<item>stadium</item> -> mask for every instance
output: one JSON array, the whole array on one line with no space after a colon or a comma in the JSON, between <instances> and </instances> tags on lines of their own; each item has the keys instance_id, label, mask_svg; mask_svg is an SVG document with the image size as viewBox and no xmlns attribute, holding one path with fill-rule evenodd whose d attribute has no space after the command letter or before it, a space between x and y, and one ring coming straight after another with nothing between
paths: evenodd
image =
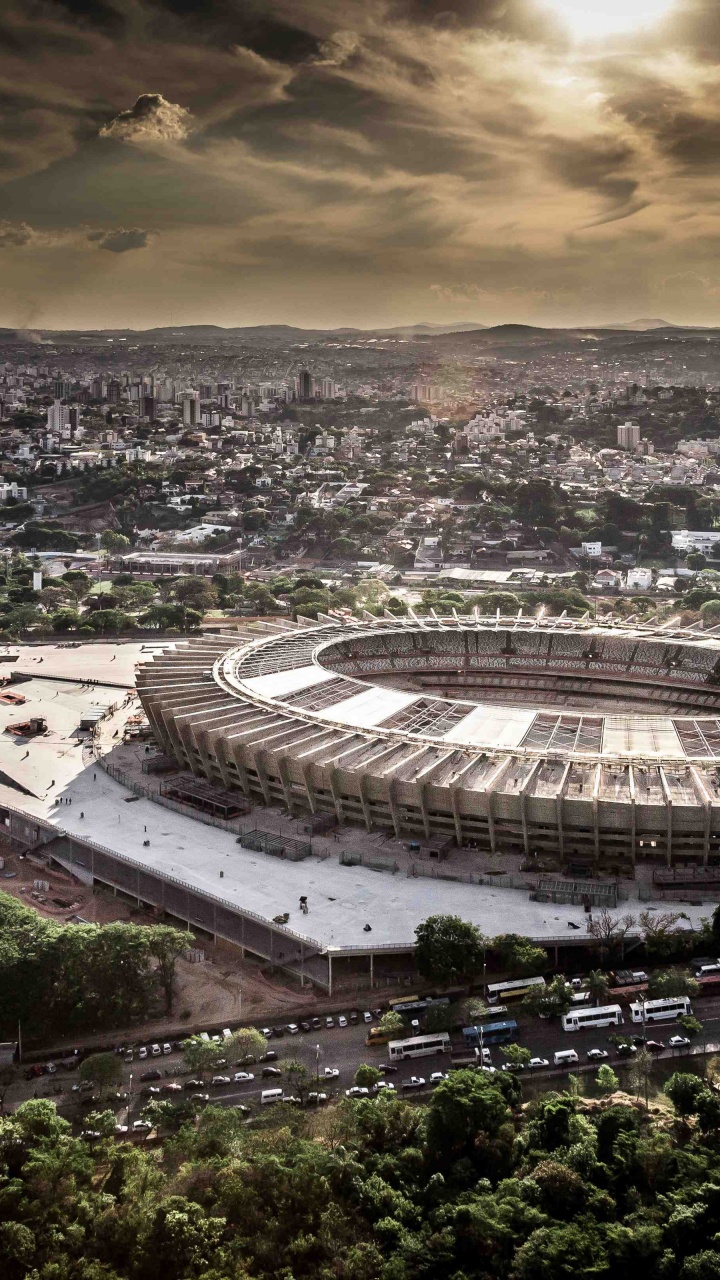
<instances>
[{"instance_id":1,"label":"stadium","mask_svg":"<svg viewBox=\"0 0 720 1280\"><path fill-rule=\"evenodd\" d=\"M334 815L338 822L391 831L397 836L551 860L571 874L633 877L638 860L651 860L666 868L714 866L720 859L720 637L708 632L627 621L537 617L418 617L332 618L277 624L274 634L243 640L230 634L203 635L156 656L138 671L137 688L158 742L181 766L227 790L240 790L254 804L281 805L293 814Z\"/></svg>"}]
</instances>

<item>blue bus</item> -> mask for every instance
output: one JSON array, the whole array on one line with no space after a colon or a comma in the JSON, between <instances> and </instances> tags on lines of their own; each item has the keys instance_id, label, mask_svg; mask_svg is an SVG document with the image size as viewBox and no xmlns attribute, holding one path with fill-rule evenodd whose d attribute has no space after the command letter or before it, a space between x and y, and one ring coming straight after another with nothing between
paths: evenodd
<instances>
[{"instance_id":1,"label":"blue bus","mask_svg":"<svg viewBox=\"0 0 720 1280\"><path fill-rule=\"evenodd\" d=\"M518 1023L513 1020L508 1020L464 1028L463 1031L466 1047L483 1047L515 1040L518 1032Z\"/></svg>"}]
</instances>

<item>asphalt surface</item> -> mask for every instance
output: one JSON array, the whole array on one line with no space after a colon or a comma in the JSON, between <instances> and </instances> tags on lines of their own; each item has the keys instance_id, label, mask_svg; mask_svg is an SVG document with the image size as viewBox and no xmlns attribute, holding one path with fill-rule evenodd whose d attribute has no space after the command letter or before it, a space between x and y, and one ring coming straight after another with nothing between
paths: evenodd
<instances>
[{"instance_id":1,"label":"asphalt surface","mask_svg":"<svg viewBox=\"0 0 720 1280\"><path fill-rule=\"evenodd\" d=\"M388 1061L387 1046L366 1046L365 1040L369 1026L362 1021L339 1028L336 1015L334 1027L293 1035L273 1036L268 1047L278 1054L278 1063L237 1065L233 1057L226 1067L216 1068L216 1074L232 1075L240 1069L254 1074L254 1081L214 1087L207 1072L203 1089L215 1104L230 1106L240 1103L259 1109L261 1090L281 1086L293 1093L284 1070L281 1077L261 1079L262 1065L279 1066L292 1059L302 1063L328 1098L340 1096L353 1085L356 1068L363 1063L376 1066ZM641 1034L643 1029L630 1021L628 1013L623 1026L564 1033L558 1021L524 1017L519 1010L508 1009L508 1018L515 1016L519 1026L518 1043L530 1049L533 1056L549 1059L550 1069L521 1072L523 1078L561 1080L570 1071L592 1067L593 1073L599 1064L588 1064L587 1049L597 1048L609 1051L609 1066L628 1066L628 1059L620 1056L607 1037L616 1033ZM123 1084L117 1087L130 1093L129 1105L114 1105L120 1121L137 1118L149 1099L144 1091L150 1082L157 1087L174 1078L182 1083L191 1077L184 1064L181 1052L175 1051L169 1055L139 1061L136 1051L133 1064L123 1064ZM54 1076L44 1075L28 1082L22 1077L12 1085L6 1096L6 1110L11 1110L27 1097L52 1097L61 1109L71 1106L70 1115L75 1119L83 1113L77 1109L78 1094L71 1089L78 1079L77 1073L60 1070ZM669 1050L654 1055L658 1061L679 1061L720 1050L720 997L695 1001L693 1010L705 1029L690 1050ZM386 1076L399 1093L402 1082L413 1076L429 1077L431 1072L449 1069L448 1055L436 1055L397 1062L398 1071ZM648 1026L647 1038L666 1043L680 1030L674 1021ZM554 1051L571 1048L578 1052L580 1063L561 1070L553 1067ZM499 1069L506 1058L504 1045L490 1046L492 1064ZM162 1080L141 1082L141 1074L154 1068L163 1072ZM460 1037L453 1036L453 1056L463 1056L464 1051ZM338 1069L339 1077L327 1081L322 1077L326 1067ZM177 1100L191 1096L190 1090L181 1094L163 1093L159 1096ZM108 1103L95 1103L82 1110L103 1109Z\"/></svg>"}]
</instances>

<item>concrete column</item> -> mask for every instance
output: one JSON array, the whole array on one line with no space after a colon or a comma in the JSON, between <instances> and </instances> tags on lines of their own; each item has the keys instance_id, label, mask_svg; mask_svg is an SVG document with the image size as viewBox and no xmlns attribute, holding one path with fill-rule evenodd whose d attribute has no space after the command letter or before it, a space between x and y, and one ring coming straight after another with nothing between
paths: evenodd
<instances>
[{"instance_id":1,"label":"concrete column","mask_svg":"<svg viewBox=\"0 0 720 1280\"><path fill-rule=\"evenodd\" d=\"M401 826L399 814L395 793L395 783L393 779L387 780L387 791L388 799L395 835L399 839L401 835Z\"/></svg>"},{"instance_id":2,"label":"concrete column","mask_svg":"<svg viewBox=\"0 0 720 1280\"><path fill-rule=\"evenodd\" d=\"M314 789L312 783L312 765L309 763L303 763L301 766L308 804L311 814L315 815L316 811L316 805Z\"/></svg>"},{"instance_id":3,"label":"concrete column","mask_svg":"<svg viewBox=\"0 0 720 1280\"><path fill-rule=\"evenodd\" d=\"M329 770L329 782L338 823L341 825L344 823L344 817L341 794L338 783L337 770L333 768Z\"/></svg>"},{"instance_id":4,"label":"concrete column","mask_svg":"<svg viewBox=\"0 0 720 1280\"><path fill-rule=\"evenodd\" d=\"M295 816L295 805L288 768L287 759L283 754L277 755L278 770L287 807L291 816Z\"/></svg>"},{"instance_id":5,"label":"concrete column","mask_svg":"<svg viewBox=\"0 0 720 1280\"><path fill-rule=\"evenodd\" d=\"M359 796L368 833L372 830L372 821L370 801L367 791L368 782L366 773L361 772L358 779L359 785Z\"/></svg>"},{"instance_id":6,"label":"concrete column","mask_svg":"<svg viewBox=\"0 0 720 1280\"><path fill-rule=\"evenodd\" d=\"M270 807L272 803L272 798L269 785L268 777L263 758L261 753L257 752L255 756L255 765L257 772L265 803Z\"/></svg>"}]
</instances>

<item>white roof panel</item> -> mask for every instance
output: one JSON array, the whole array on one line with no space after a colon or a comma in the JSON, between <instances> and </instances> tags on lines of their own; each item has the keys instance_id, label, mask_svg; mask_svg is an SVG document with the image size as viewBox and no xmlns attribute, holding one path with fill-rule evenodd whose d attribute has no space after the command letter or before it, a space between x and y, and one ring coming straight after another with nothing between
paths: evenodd
<instances>
[{"instance_id":1,"label":"white roof panel","mask_svg":"<svg viewBox=\"0 0 720 1280\"><path fill-rule=\"evenodd\" d=\"M685 754L671 719L659 716L648 717L636 716L605 716L604 721L603 744L602 749L604 755L664 756L685 758Z\"/></svg>"},{"instance_id":2,"label":"white roof panel","mask_svg":"<svg viewBox=\"0 0 720 1280\"><path fill-rule=\"evenodd\" d=\"M516 707L504 707L493 705L479 705L455 725L444 737L444 741L493 747L508 748L519 745L537 714L536 709L528 710Z\"/></svg>"},{"instance_id":3,"label":"white roof panel","mask_svg":"<svg viewBox=\"0 0 720 1280\"><path fill-rule=\"evenodd\" d=\"M345 725L368 728L373 727L418 700L418 694L394 689L371 686L361 692L331 706L318 713L323 718Z\"/></svg>"},{"instance_id":4,"label":"white roof panel","mask_svg":"<svg viewBox=\"0 0 720 1280\"><path fill-rule=\"evenodd\" d=\"M272 698L282 698L302 689L312 687L335 678L335 673L313 664L306 666L249 678L241 684L253 693Z\"/></svg>"}]
</instances>

